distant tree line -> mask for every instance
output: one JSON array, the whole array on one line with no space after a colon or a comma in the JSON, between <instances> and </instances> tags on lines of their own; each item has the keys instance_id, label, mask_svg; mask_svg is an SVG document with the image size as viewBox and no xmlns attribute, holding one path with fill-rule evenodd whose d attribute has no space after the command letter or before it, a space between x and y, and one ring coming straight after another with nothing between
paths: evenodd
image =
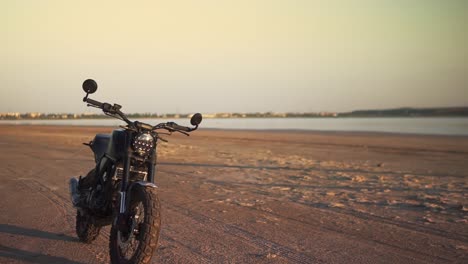
<instances>
[{"instance_id":1,"label":"distant tree line","mask_svg":"<svg viewBox=\"0 0 468 264\"><path fill-rule=\"evenodd\" d=\"M392 109L370 110L360 110L343 113L326 112L286 113L264 112L246 113L225 113L203 114L204 118L304 118L327 117L468 117L468 107L446 107L444 108L400 108ZM36 119L102 119L110 117L103 114L85 113L86 114L56 113L50 113L46 114L38 113L0 113L0 120ZM191 114L168 114L146 113L132 113L127 115L130 119L158 118L170 118L174 119L181 118L189 118Z\"/></svg>"},{"instance_id":2,"label":"distant tree line","mask_svg":"<svg viewBox=\"0 0 468 264\"><path fill-rule=\"evenodd\" d=\"M359 110L346 113L341 113L337 115L340 117L457 117L455 116L464 117L468 117L468 107L448 107L444 108L398 108L394 109L372 110Z\"/></svg>"}]
</instances>

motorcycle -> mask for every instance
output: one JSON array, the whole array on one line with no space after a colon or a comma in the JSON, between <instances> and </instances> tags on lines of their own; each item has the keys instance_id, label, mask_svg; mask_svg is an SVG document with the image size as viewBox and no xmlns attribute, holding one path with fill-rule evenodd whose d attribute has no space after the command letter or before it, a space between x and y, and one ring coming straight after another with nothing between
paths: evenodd
<instances>
[{"instance_id":1,"label":"motorcycle","mask_svg":"<svg viewBox=\"0 0 468 264\"><path fill-rule=\"evenodd\" d=\"M90 243L98 237L101 228L107 225L111 225L109 244L110 257L111 263L149 263L156 248L159 236L161 220L161 213L157 187L154 182L157 155L156 151L159 140L167 142L161 135L169 135L176 132L186 135L197 129L202 120L202 115L197 113L192 116L190 122L193 127L185 127L172 122L161 123L154 126L138 121L130 121L121 110L121 106L117 104L102 103L87 97L97 91L97 83L91 79L87 79L82 86L87 95L82 99L89 106L101 109L107 115L124 121L127 125L123 126L109 134L97 134L91 142L84 144L90 147L94 154L95 166L86 177L72 178L70 182L70 189L73 206L77 209L76 222L76 232L81 242Z\"/></svg>"}]
</instances>

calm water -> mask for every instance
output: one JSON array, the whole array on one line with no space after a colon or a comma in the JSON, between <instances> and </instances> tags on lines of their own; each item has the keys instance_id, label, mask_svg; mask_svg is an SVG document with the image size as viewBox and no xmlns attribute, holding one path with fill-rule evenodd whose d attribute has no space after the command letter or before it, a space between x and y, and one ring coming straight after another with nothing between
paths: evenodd
<instances>
[{"instance_id":1,"label":"calm water","mask_svg":"<svg viewBox=\"0 0 468 264\"><path fill-rule=\"evenodd\" d=\"M441 135L468 135L468 118L233 118L231 119L204 119L201 125L202 128L233 129L245 129L264 130L268 129L279 130L301 130L324 131L351 131L374 132L407 133ZM88 126L115 126L122 125L124 122L114 119L79 119L77 120L30 120L8 121L0 121L0 124L21 124L44 125L65 125ZM155 124L169 121L164 119L143 119L140 121L151 124ZM175 119L174 121L181 125L189 125L189 120L181 119Z\"/></svg>"}]
</instances>

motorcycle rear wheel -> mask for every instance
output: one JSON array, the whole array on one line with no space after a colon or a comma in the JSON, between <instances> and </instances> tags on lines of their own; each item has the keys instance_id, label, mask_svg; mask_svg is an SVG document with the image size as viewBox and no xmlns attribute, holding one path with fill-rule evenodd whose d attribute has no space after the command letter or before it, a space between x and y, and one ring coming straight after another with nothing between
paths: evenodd
<instances>
[{"instance_id":1,"label":"motorcycle rear wheel","mask_svg":"<svg viewBox=\"0 0 468 264\"><path fill-rule=\"evenodd\" d=\"M78 236L80 241L86 243L90 243L96 239L99 234L101 227L97 226L93 223L92 218L90 215L83 211L77 210L76 221L76 232Z\"/></svg>"},{"instance_id":2,"label":"motorcycle rear wheel","mask_svg":"<svg viewBox=\"0 0 468 264\"><path fill-rule=\"evenodd\" d=\"M131 214L128 221L130 226L128 234L121 232L115 224L112 225L109 244L111 263L126 264L145 264L150 262L154 252L156 250L158 241L161 221L160 210L160 205L158 195L155 188L137 185L132 190L129 207Z\"/></svg>"}]
</instances>

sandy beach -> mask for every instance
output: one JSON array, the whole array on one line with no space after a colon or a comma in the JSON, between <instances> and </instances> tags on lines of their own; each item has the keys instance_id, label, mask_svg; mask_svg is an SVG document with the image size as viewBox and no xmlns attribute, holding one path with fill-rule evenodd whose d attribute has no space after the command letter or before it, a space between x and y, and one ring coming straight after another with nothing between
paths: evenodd
<instances>
[{"instance_id":1,"label":"sandy beach","mask_svg":"<svg viewBox=\"0 0 468 264\"><path fill-rule=\"evenodd\" d=\"M153 263L468 263L468 137L430 136L372 133L200 130L188 137L181 135L166 136L168 143L162 142L158 145L159 165L156 178L162 205L162 228L158 248L153 259ZM70 177L84 175L92 168L94 162L90 149L82 144L91 140L96 133L111 133L112 127L32 126L0 125L0 263L108 263L108 229L103 230L97 240L90 245L79 243L75 233L75 211L70 203L67 183Z\"/></svg>"}]
</instances>

